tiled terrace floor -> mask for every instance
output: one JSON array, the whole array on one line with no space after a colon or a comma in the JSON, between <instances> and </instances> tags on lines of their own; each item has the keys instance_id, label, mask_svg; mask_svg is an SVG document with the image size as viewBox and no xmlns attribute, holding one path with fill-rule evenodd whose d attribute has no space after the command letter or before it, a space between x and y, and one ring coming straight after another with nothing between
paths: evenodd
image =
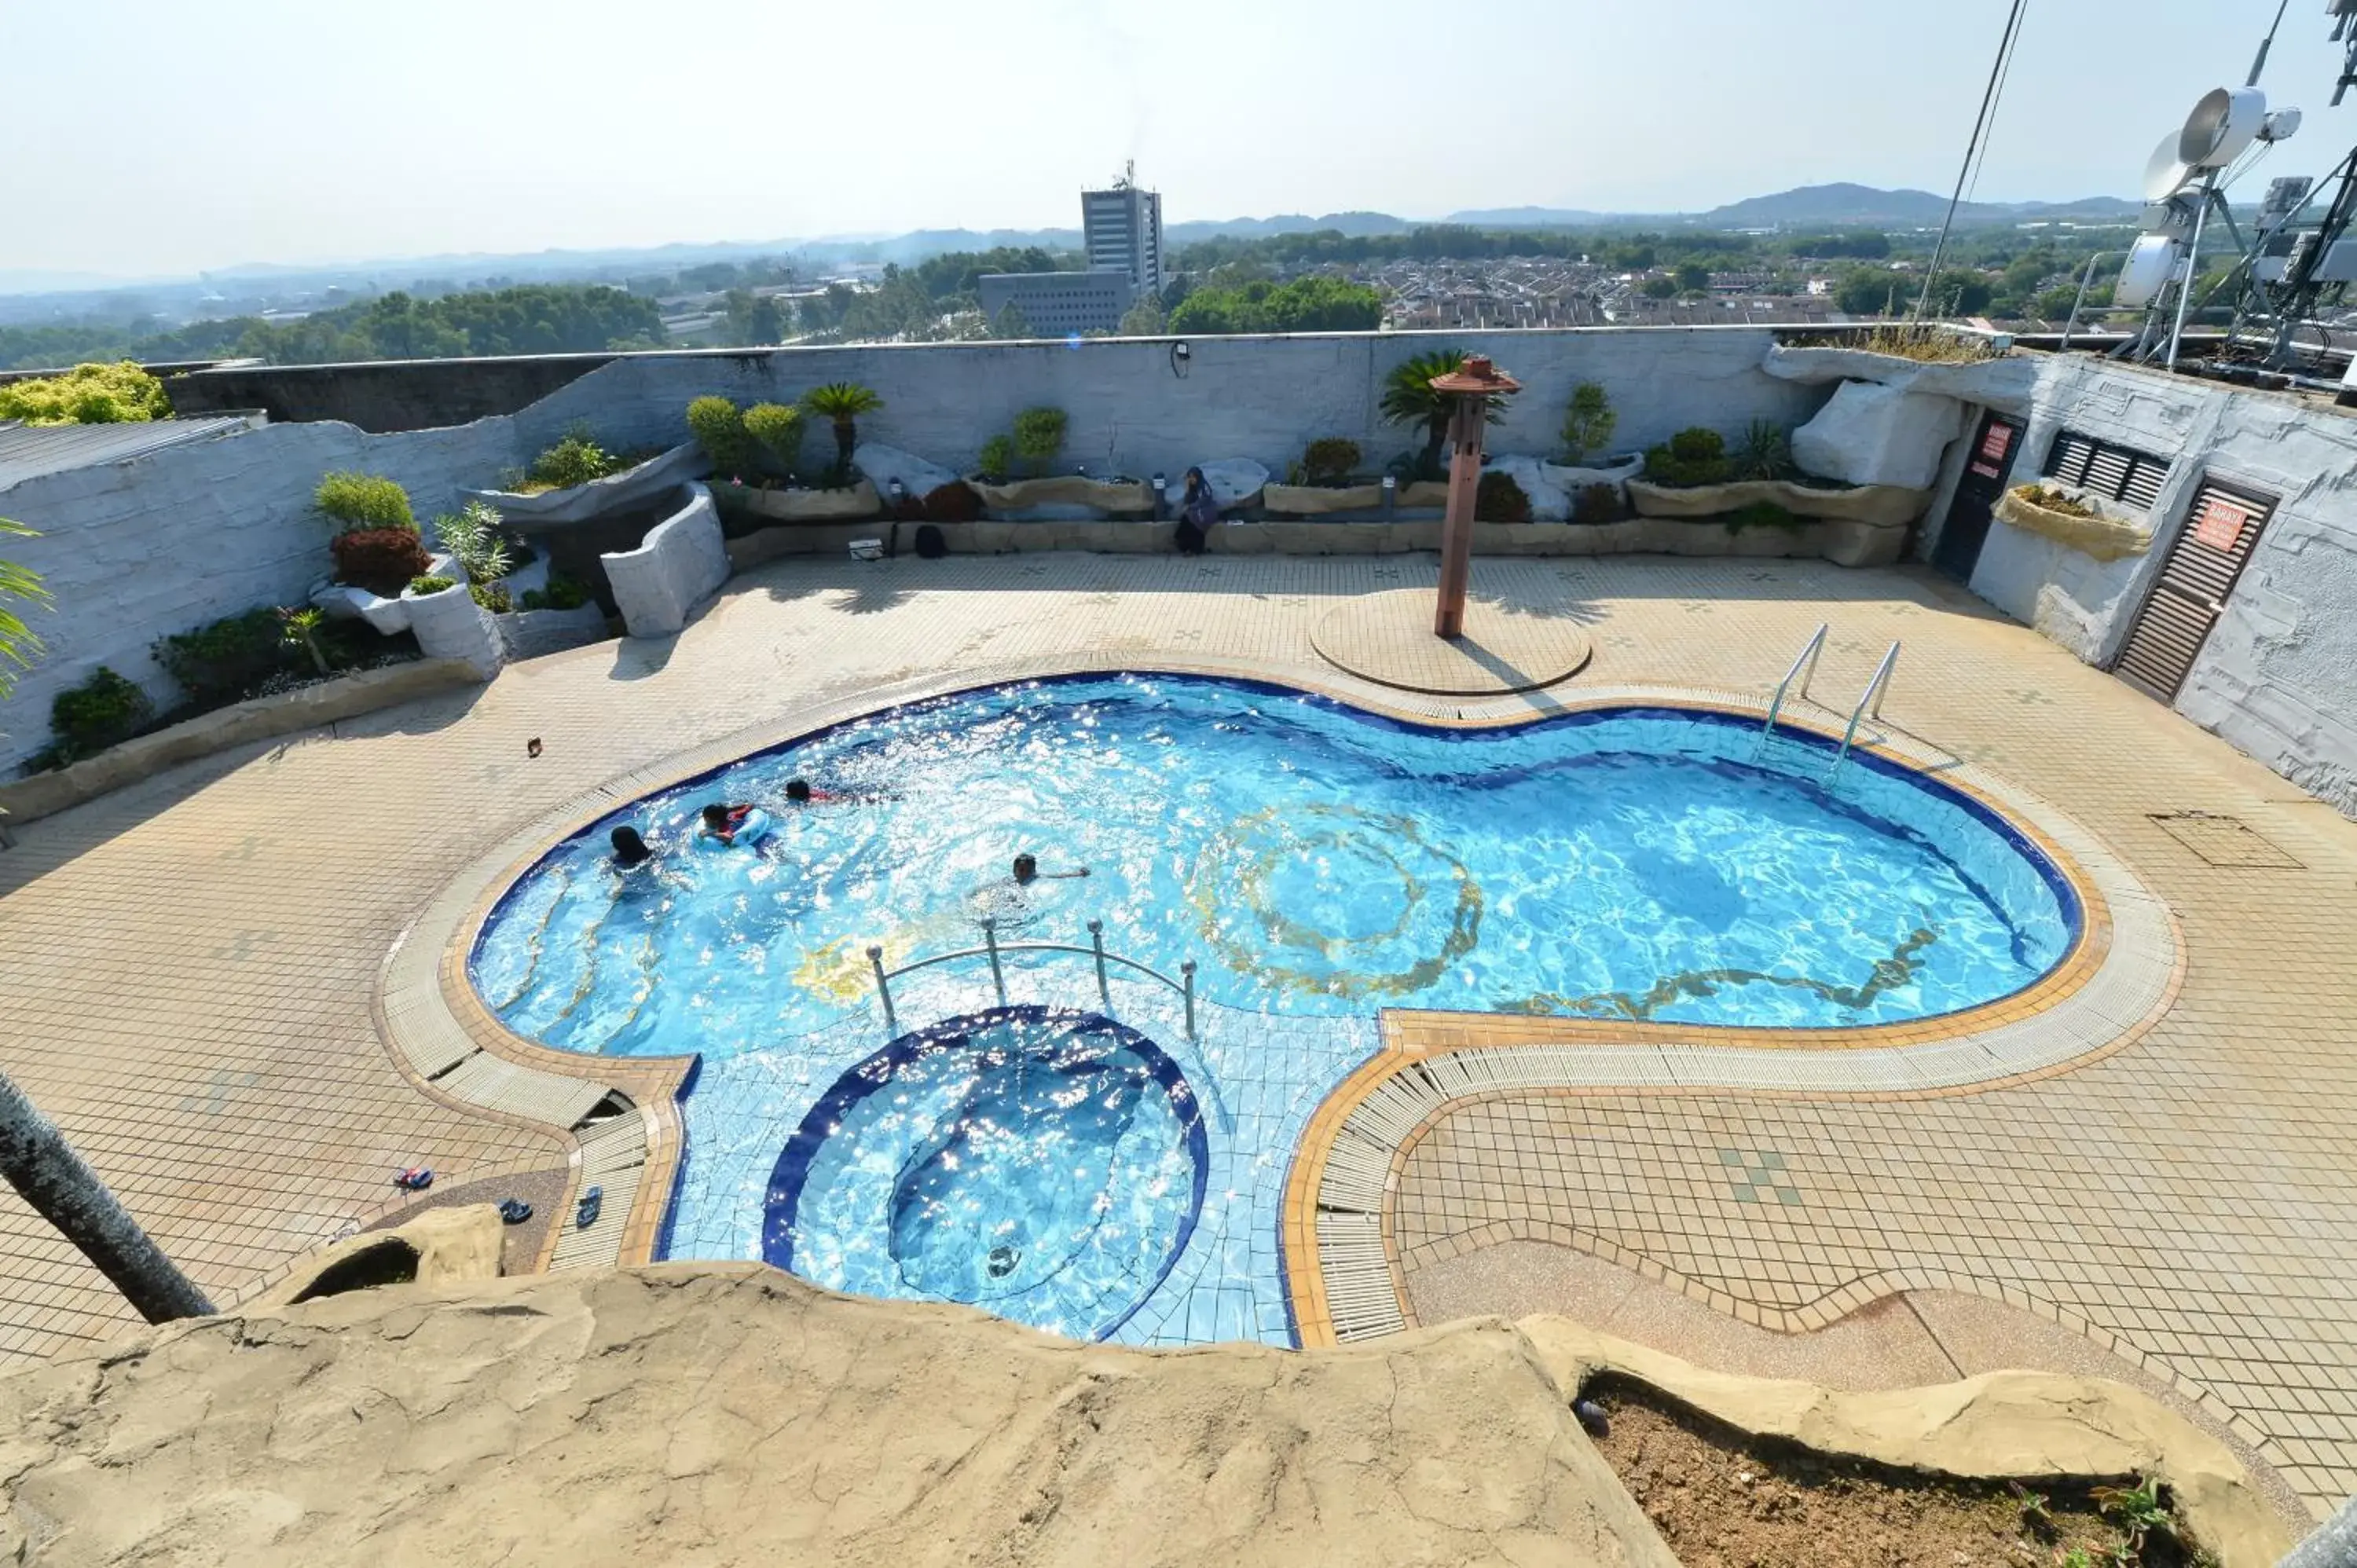
<instances>
[{"instance_id":1,"label":"tiled terrace floor","mask_svg":"<svg viewBox=\"0 0 2357 1568\"><path fill-rule=\"evenodd\" d=\"M2035 1087L1900 1102L1678 1094L1494 1100L1451 1115L1411 1154L1396 1214L1410 1263L1485 1237L1532 1232L1613 1246L1770 1312L1882 1273L1968 1281L2075 1313L2230 1412L2312 1502L2336 1501L2357 1484L2357 826L2101 673L1928 576L1798 564L1636 560L1478 562L1476 591L1577 612L1596 648L1577 685L1660 683L1764 692L1820 619L1835 626L1819 692L1855 693L1892 637L1908 644L1886 711L1892 722L2040 792L2098 833L2177 909L2190 958L2182 996L2158 1029L2110 1059ZM1232 659L1351 689L1310 650L1309 632L1340 596L1430 583L1429 560L1144 559L1072 555L780 565L747 577L674 644L601 646L511 669L493 685L208 762L24 830L0 865L0 1058L217 1299L231 1300L388 1199L393 1169L423 1161L453 1181L562 1162L555 1135L440 1106L397 1074L370 1020L369 988L393 939L450 876L508 833L603 779L797 707L914 676L1051 656ZM112 1331L128 1319L108 1288L12 1197L0 1194L0 1363ZM2151 818L2192 810L2238 817L2295 865L2212 865ZM1797 1200L1745 1201L1726 1152L1781 1164Z\"/></svg>"}]
</instances>

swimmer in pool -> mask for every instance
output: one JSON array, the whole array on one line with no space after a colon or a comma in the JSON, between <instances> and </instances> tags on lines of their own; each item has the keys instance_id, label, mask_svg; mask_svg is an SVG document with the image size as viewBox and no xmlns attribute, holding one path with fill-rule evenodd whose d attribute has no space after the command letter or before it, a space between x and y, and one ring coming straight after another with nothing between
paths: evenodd
<instances>
[{"instance_id":1,"label":"swimmer in pool","mask_svg":"<svg viewBox=\"0 0 2357 1568\"><path fill-rule=\"evenodd\" d=\"M702 807L700 834L725 844L733 845L758 809L749 803L732 804L715 802Z\"/></svg>"},{"instance_id":2,"label":"swimmer in pool","mask_svg":"<svg viewBox=\"0 0 2357 1568\"><path fill-rule=\"evenodd\" d=\"M1030 853L1021 853L1015 857L1012 869L1013 879L1019 886L1027 886L1039 879L1060 879L1085 878L1091 875L1090 868L1083 866L1072 870L1043 872L1039 870L1035 857Z\"/></svg>"},{"instance_id":3,"label":"swimmer in pool","mask_svg":"<svg viewBox=\"0 0 2357 1568\"><path fill-rule=\"evenodd\" d=\"M635 827L623 825L614 828L609 836L612 848L612 863L619 869L630 870L652 859L653 852Z\"/></svg>"},{"instance_id":4,"label":"swimmer in pool","mask_svg":"<svg viewBox=\"0 0 2357 1568\"><path fill-rule=\"evenodd\" d=\"M828 791L815 789L806 779L797 778L789 780L785 788L786 798L791 802L797 804L824 803L839 800L842 797Z\"/></svg>"}]
</instances>

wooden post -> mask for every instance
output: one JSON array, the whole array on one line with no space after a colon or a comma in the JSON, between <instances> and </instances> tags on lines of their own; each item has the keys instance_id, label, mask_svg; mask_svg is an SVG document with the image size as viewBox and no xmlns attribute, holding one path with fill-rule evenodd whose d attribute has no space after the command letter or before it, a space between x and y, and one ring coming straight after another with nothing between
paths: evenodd
<instances>
[{"instance_id":1,"label":"wooden post","mask_svg":"<svg viewBox=\"0 0 2357 1568\"><path fill-rule=\"evenodd\" d=\"M1481 464L1481 440L1486 419L1486 398L1477 394L1458 396L1450 433L1454 444L1441 547L1441 563L1435 630L1440 638L1453 639L1461 636L1469 582L1471 538Z\"/></svg>"}]
</instances>

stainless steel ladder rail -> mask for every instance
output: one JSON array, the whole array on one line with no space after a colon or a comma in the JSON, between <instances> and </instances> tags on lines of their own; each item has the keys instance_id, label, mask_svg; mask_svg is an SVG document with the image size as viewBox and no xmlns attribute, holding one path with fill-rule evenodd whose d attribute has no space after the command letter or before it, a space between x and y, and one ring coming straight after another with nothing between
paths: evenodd
<instances>
[{"instance_id":1,"label":"stainless steel ladder rail","mask_svg":"<svg viewBox=\"0 0 2357 1568\"><path fill-rule=\"evenodd\" d=\"M1199 1040L1195 992L1196 962L1191 958L1183 961L1177 980L1141 961L1105 950L1101 919L1088 921L1091 947L1046 942L1000 943L995 917L984 917L980 922L985 940L984 947L941 953L887 969L881 945L870 945L866 949L888 1031L898 1031L899 1024L890 989L892 979L938 965L986 956L998 1006L1008 1002L1002 957L1006 953L1062 954L1092 958L1101 998L1109 1014L1111 1005L1107 967L1115 964L1162 983L1181 996L1186 1037L1202 1065L1205 1089L1223 1130L1232 1133L1236 1120L1224 1102L1214 1067Z\"/></svg>"},{"instance_id":2,"label":"stainless steel ladder rail","mask_svg":"<svg viewBox=\"0 0 2357 1568\"><path fill-rule=\"evenodd\" d=\"M1804 702L1829 630L1829 623L1822 623L1778 684L1769 708L1760 744L1762 750L1772 736L1781 710L1796 676L1801 682L1798 697Z\"/></svg>"},{"instance_id":3,"label":"stainless steel ladder rail","mask_svg":"<svg viewBox=\"0 0 2357 1568\"><path fill-rule=\"evenodd\" d=\"M1901 650L1901 642L1894 640L1881 660L1850 716L1835 760L1824 779L1828 786L1835 780L1851 750L1857 729L1863 718L1870 716L1879 720L1882 700Z\"/></svg>"}]
</instances>

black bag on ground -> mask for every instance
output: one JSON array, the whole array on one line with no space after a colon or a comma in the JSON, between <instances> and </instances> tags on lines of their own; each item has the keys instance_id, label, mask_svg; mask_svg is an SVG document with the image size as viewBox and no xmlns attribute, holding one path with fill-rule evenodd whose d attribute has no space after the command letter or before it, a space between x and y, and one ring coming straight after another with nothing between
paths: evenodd
<instances>
[{"instance_id":1,"label":"black bag on ground","mask_svg":"<svg viewBox=\"0 0 2357 1568\"><path fill-rule=\"evenodd\" d=\"M942 559L947 553L945 538L938 525L928 523L919 527L915 533L914 548L919 557L927 560Z\"/></svg>"}]
</instances>

